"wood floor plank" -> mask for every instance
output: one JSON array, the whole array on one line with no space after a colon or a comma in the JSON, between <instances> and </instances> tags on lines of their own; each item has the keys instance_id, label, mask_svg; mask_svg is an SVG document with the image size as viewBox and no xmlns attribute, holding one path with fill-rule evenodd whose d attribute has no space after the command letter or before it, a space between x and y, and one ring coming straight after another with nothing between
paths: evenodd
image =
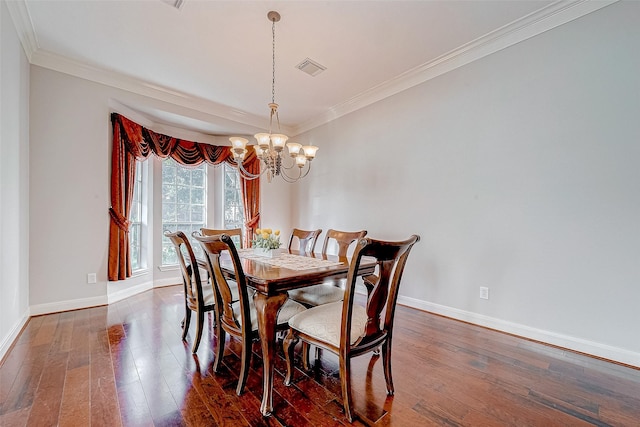
<instances>
[{"instance_id":1,"label":"wood floor plank","mask_svg":"<svg viewBox=\"0 0 640 427\"><path fill-rule=\"evenodd\" d=\"M59 417L59 412L66 373L68 353L54 353L50 354L44 366L33 401L28 423L30 425L55 425Z\"/></svg>"},{"instance_id":2,"label":"wood floor plank","mask_svg":"<svg viewBox=\"0 0 640 427\"><path fill-rule=\"evenodd\" d=\"M90 426L91 418L90 385L90 367L86 365L71 370L67 370L64 383L64 389L62 396L59 419L60 426Z\"/></svg>"},{"instance_id":3,"label":"wood floor plank","mask_svg":"<svg viewBox=\"0 0 640 427\"><path fill-rule=\"evenodd\" d=\"M196 326L192 324L183 343L180 324L184 311L181 285L151 290L111 305L30 318L0 367L0 426L54 425L69 426L197 426L222 425L255 427L373 425L382 427L435 425L462 426L640 426L640 369L635 369L401 306L397 312L392 357L395 396L388 397L380 358L368 355L353 359L352 378L355 409L361 419L351 424L344 418L337 356L324 352L309 372L302 372L298 347L294 383L288 388L283 383L286 366L279 343L274 378L274 415L265 419L260 413L262 390L262 358L260 342L253 343L253 357L244 394L236 396L241 347L238 340L227 337L224 360L218 373L213 372L215 338L212 317L208 315L198 353L190 353Z\"/></svg>"},{"instance_id":4,"label":"wood floor plank","mask_svg":"<svg viewBox=\"0 0 640 427\"><path fill-rule=\"evenodd\" d=\"M36 393L39 385L41 376L44 369L44 361L48 347L49 346L46 345L32 348L32 354L37 353L40 357L27 358L24 363L20 368L16 377L0 406L0 414L11 412L27 407L31 408Z\"/></svg>"}]
</instances>

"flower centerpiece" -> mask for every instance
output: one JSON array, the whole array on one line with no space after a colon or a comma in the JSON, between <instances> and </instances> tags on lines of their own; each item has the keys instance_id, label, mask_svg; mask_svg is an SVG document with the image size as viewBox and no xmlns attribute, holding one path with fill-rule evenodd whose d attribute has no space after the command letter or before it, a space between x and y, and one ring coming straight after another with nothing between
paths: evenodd
<instances>
[{"instance_id":1,"label":"flower centerpiece","mask_svg":"<svg viewBox=\"0 0 640 427\"><path fill-rule=\"evenodd\" d=\"M280 248L281 244L280 239L280 230L273 230L269 228L265 228L261 229L255 229L254 237L251 242L255 254L272 257L277 255L283 251Z\"/></svg>"}]
</instances>

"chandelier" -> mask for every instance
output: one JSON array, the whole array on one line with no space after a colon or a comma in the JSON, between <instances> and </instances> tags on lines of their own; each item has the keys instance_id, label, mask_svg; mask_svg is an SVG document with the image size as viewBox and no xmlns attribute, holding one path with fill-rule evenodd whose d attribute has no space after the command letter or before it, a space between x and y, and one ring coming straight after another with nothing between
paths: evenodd
<instances>
[{"instance_id":1,"label":"chandelier","mask_svg":"<svg viewBox=\"0 0 640 427\"><path fill-rule=\"evenodd\" d=\"M248 139L240 137L230 137L229 139L232 145L230 149L234 160L242 177L250 180L255 179L266 173L269 183L273 177L279 176L288 182L294 182L306 176L310 170L310 163L314 158L318 147L309 145L304 146L293 142L287 142L288 137L281 133L278 112L278 105L275 101L275 23L281 19L279 12L271 11L266 15L272 23L272 101L268 105L270 109L269 133L258 133L253 136L258 144L250 146L254 148L256 155L261 161L261 172L257 174L250 173L244 167L242 163L248 152L247 147ZM275 116L278 133L272 133L273 120ZM288 166L282 158L288 158L284 153L285 145L289 155Z\"/></svg>"}]
</instances>

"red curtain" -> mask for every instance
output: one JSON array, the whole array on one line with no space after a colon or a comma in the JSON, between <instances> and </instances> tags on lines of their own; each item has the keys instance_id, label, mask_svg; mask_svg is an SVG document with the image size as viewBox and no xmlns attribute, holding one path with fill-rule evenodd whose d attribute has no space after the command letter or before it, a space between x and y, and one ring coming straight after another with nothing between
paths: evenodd
<instances>
[{"instance_id":1,"label":"red curtain","mask_svg":"<svg viewBox=\"0 0 640 427\"><path fill-rule=\"evenodd\" d=\"M211 164L219 164L225 161L235 165L228 146L219 146L183 140L157 133L138 124L117 113L112 113L111 117L113 132L111 188L110 229L108 264L108 279L112 281L123 280L131 276L131 261L129 251L129 218L131 203L133 196L136 161L146 159L152 154L162 158L170 157L183 165L198 165L205 161ZM251 240L254 229L258 227L259 221L260 187L259 178L254 180L242 180L241 188L246 219L245 228L245 243ZM260 173L260 162L252 150L243 163L244 168L251 173Z\"/></svg>"}]
</instances>

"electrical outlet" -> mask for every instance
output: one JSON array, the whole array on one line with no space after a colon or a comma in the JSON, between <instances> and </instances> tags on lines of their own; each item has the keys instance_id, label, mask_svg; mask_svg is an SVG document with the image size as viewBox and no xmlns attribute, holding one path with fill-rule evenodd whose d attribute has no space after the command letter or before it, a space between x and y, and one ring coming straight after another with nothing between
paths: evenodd
<instances>
[{"instance_id":1,"label":"electrical outlet","mask_svg":"<svg viewBox=\"0 0 640 427\"><path fill-rule=\"evenodd\" d=\"M93 284L97 283L96 273L89 273L87 276L87 283L89 284Z\"/></svg>"},{"instance_id":2,"label":"electrical outlet","mask_svg":"<svg viewBox=\"0 0 640 427\"><path fill-rule=\"evenodd\" d=\"M483 299L489 299L489 288L487 287L480 287L480 298Z\"/></svg>"}]
</instances>

